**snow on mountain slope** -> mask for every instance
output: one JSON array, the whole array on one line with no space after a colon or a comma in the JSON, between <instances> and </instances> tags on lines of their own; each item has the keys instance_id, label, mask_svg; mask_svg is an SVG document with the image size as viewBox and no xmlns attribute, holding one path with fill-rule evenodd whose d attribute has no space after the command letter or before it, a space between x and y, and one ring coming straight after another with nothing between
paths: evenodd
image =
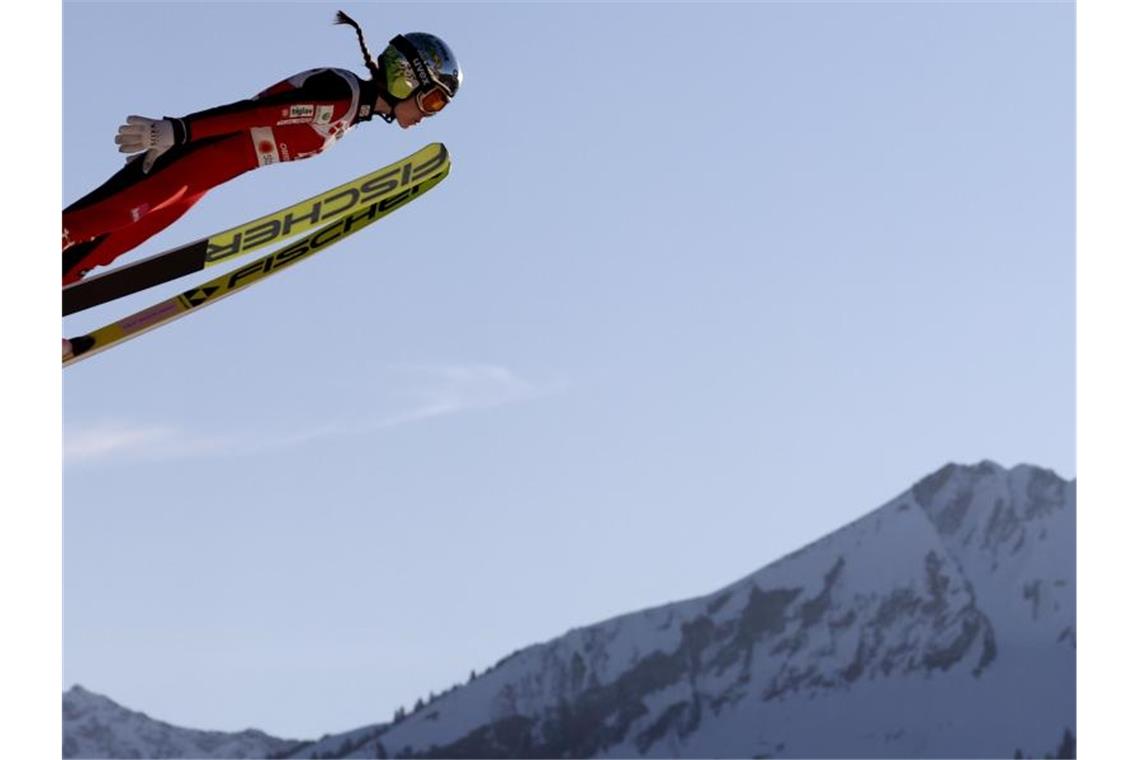
<instances>
[{"instance_id":1,"label":"snow on mountain slope","mask_svg":"<svg viewBox=\"0 0 1140 760\"><path fill-rule=\"evenodd\" d=\"M142 756L223 756L372 757L967 757L1073 756L1075 727L1075 483L1038 468L1023 465L1009 470L987 461L972 467L949 465L871 513L711 595L624 615L515 652L489 671L394 723L381 723L298 745L251 732L229 735L186 732L216 739L210 746L129 718L114 718L91 707L65 724L65 748L142 747Z\"/></svg>"},{"instance_id":2,"label":"snow on mountain slope","mask_svg":"<svg viewBox=\"0 0 1140 760\"><path fill-rule=\"evenodd\" d=\"M372 739L358 733L346 755L488 756L983 757L1066 753L1061 737L1075 730L1075 484L1042 469L1025 466L1007 470L986 461L974 467L948 466L872 513L712 595L619 617L520 651L489 672L395 724L371 728ZM304 748L304 758L331 750L339 737Z\"/></svg>"},{"instance_id":3,"label":"snow on mountain slope","mask_svg":"<svg viewBox=\"0 0 1140 760\"><path fill-rule=\"evenodd\" d=\"M285 754L296 748L299 742L277 739L255 730L233 733L211 732L180 728L152 719L142 713L127 710L107 698L88 691L77 685L63 695L63 758L261 758Z\"/></svg>"}]
</instances>

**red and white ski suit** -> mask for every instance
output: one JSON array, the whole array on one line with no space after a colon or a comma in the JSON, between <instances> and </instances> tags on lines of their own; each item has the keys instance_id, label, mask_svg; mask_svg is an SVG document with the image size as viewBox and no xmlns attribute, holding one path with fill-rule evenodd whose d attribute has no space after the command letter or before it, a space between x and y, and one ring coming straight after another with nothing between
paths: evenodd
<instances>
[{"instance_id":1,"label":"red and white ski suit","mask_svg":"<svg viewBox=\"0 0 1140 760\"><path fill-rule=\"evenodd\" d=\"M142 171L143 153L133 158L104 184L65 209L62 222L65 234L63 285L77 281L95 265L105 265L140 244L181 217L212 188L250 170L270 164L306 158L323 152L355 125L372 117L377 94L375 85L347 70L329 68L304 71L265 90L253 98L173 119L178 144L159 156L148 174Z\"/></svg>"}]
</instances>

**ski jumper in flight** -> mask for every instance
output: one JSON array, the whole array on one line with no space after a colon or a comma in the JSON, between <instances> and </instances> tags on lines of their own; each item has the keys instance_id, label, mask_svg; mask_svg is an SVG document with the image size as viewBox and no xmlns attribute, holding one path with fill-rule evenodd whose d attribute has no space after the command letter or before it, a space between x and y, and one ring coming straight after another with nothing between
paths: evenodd
<instances>
[{"instance_id":1,"label":"ski jumper in flight","mask_svg":"<svg viewBox=\"0 0 1140 760\"><path fill-rule=\"evenodd\" d=\"M375 63L368 51L360 25L340 11L335 22L353 26L371 76L368 80L344 69L326 68L303 71L268 88L252 98L176 118L154 119L130 115L115 138L121 152L135 154L107 182L63 210L63 285L77 282L95 266L105 266L176 221L213 188L248 171L271 164L308 158L325 151L356 125L378 115L387 123L395 122L405 129L442 110L454 97L462 81L462 72L450 48L435 35L415 32L394 37Z\"/></svg>"}]
</instances>

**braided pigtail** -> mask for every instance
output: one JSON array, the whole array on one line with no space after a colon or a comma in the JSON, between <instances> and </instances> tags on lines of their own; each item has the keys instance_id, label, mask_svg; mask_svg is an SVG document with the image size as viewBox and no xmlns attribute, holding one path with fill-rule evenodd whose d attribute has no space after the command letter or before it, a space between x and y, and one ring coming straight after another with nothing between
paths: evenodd
<instances>
[{"instance_id":1,"label":"braided pigtail","mask_svg":"<svg viewBox=\"0 0 1140 760\"><path fill-rule=\"evenodd\" d=\"M366 65L374 80L383 81L380 75L379 68L368 51L362 29L358 23L344 12L338 10L334 24L345 24L353 27L356 31L359 43Z\"/></svg>"}]
</instances>

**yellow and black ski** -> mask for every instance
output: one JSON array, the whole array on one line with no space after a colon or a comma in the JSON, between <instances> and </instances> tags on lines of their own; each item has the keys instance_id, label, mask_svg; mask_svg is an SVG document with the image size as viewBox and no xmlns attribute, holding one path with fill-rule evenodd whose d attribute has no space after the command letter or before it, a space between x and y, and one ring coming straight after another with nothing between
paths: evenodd
<instances>
[{"instance_id":1,"label":"yellow and black ski","mask_svg":"<svg viewBox=\"0 0 1140 760\"><path fill-rule=\"evenodd\" d=\"M217 263L290 238L348 214L370 207L379 201L396 196L426 175L433 174L447 163L447 151L441 143L431 143L408 157L296 204L222 232L80 281L63 289L63 316L69 315L195 272Z\"/></svg>"},{"instance_id":2,"label":"yellow and black ski","mask_svg":"<svg viewBox=\"0 0 1140 760\"><path fill-rule=\"evenodd\" d=\"M450 160L443 146L439 145L439 156L429 164L419 165L411 171L410 182L395 194L385 196L353 211L342 213L331 223L295 242L235 270L89 333L70 339L71 354L63 357L63 365L67 366L165 324L241 290L287 267L324 250L334 243L368 226L425 193L444 179L450 171Z\"/></svg>"}]
</instances>

